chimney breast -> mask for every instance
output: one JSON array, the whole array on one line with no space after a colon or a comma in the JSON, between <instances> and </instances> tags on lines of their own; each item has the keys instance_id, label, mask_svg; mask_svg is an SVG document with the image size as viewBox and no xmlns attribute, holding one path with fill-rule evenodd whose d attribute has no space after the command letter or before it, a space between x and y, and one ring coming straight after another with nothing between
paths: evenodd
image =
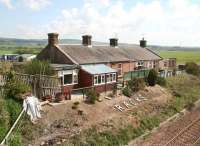
<instances>
[{"instance_id":1,"label":"chimney breast","mask_svg":"<svg viewBox=\"0 0 200 146\"><path fill-rule=\"evenodd\" d=\"M57 33L48 33L48 45L53 46L57 45L59 42L58 38L59 34Z\"/></svg>"},{"instance_id":2,"label":"chimney breast","mask_svg":"<svg viewBox=\"0 0 200 146\"><path fill-rule=\"evenodd\" d=\"M140 39L140 47L145 48L147 46L147 42L143 37L141 41Z\"/></svg>"},{"instance_id":3,"label":"chimney breast","mask_svg":"<svg viewBox=\"0 0 200 146\"><path fill-rule=\"evenodd\" d=\"M118 45L118 39L116 38L110 38L110 46L113 47L117 47Z\"/></svg>"},{"instance_id":4,"label":"chimney breast","mask_svg":"<svg viewBox=\"0 0 200 146\"><path fill-rule=\"evenodd\" d=\"M85 46L91 46L92 44L92 36L90 35L83 35L82 38L82 44Z\"/></svg>"}]
</instances>

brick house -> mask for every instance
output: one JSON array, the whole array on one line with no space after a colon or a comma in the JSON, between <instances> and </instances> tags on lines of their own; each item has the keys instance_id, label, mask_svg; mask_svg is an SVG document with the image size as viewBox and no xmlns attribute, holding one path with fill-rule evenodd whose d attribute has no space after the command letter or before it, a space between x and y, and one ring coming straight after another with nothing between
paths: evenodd
<instances>
[{"instance_id":1,"label":"brick house","mask_svg":"<svg viewBox=\"0 0 200 146\"><path fill-rule=\"evenodd\" d=\"M67 82L67 84L62 83L68 89L83 87L94 86L100 92L107 90L111 90L116 84L117 80L121 78L125 73L136 70L143 69L159 69L159 63L162 59L161 57L146 47L146 42L144 39L140 41L140 46L124 45L118 45L118 38L110 38L110 45L92 45L92 36L88 35L82 36L82 44L71 45L67 44L59 44L58 33L48 33L48 45L38 54L37 59L42 60L48 60L53 64L75 65L79 67L75 68L72 68L65 71L64 68L58 74L58 76L64 79L62 80ZM74 78L77 80L74 83Z\"/></svg>"},{"instance_id":2,"label":"brick house","mask_svg":"<svg viewBox=\"0 0 200 146\"><path fill-rule=\"evenodd\" d=\"M166 58L168 59L164 59L159 62L160 71L159 69L160 73L160 74L162 77L166 77L173 76L174 75L176 70L177 64L176 58Z\"/></svg>"}]
</instances>

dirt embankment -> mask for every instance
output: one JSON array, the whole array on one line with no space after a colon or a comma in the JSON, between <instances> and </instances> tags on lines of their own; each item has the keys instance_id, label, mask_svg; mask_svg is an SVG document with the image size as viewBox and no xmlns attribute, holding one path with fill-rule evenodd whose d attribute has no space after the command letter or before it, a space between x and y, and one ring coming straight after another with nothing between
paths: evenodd
<instances>
[{"instance_id":1,"label":"dirt embankment","mask_svg":"<svg viewBox=\"0 0 200 146\"><path fill-rule=\"evenodd\" d=\"M150 114L159 111L159 108L163 105L169 100L173 97L163 88L159 86L149 87L133 96L133 98L139 96L139 94L149 100L144 101L134 101L138 104L136 106L130 105L128 109L124 104L124 101L128 101L130 99L121 95L110 100L105 99L102 95L103 102L98 102L94 105L87 104L82 102L78 105L78 109L72 109L73 103L71 100L62 105L54 106L45 106L44 108L43 117L39 124L42 129L32 129L33 137L32 141L24 140L24 145L30 144L35 146L47 143L52 144L59 144L63 142L68 141L71 137L76 135L80 133L85 130L95 126L99 131L110 130L118 129L124 126L129 124L137 126L138 120L134 113L142 112ZM119 105L125 108L122 113L114 108L114 105ZM83 115L78 112L79 110L83 111Z\"/></svg>"}]
</instances>

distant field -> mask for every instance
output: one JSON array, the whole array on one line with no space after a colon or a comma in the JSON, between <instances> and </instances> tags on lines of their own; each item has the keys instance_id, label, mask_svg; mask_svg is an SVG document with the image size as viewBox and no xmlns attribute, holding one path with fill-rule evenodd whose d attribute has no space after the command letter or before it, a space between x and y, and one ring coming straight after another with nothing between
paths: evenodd
<instances>
[{"instance_id":1,"label":"distant field","mask_svg":"<svg viewBox=\"0 0 200 146\"><path fill-rule=\"evenodd\" d=\"M160 56L162 56L164 58L177 58L177 63L179 64L183 64L187 62L191 62L192 61L197 63L200 64L200 51L161 51L159 52Z\"/></svg>"},{"instance_id":2,"label":"distant field","mask_svg":"<svg viewBox=\"0 0 200 146\"><path fill-rule=\"evenodd\" d=\"M0 45L0 55L7 54L14 54L12 53L17 54L38 54L44 46L35 46L37 45L33 46L34 45L26 46L8 46L10 47L3 45L5 46Z\"/></svg>"},{"instance_id":3,"label":"distant field","mask_svg":"<svg viewBox=\"0 0 200 146\"><path fill-rule=\"evenodd\" d=\"M0 55L7 54L11 54L15 52L11 50L1 50L0 48Z\"/></svg>"}]
</instances>

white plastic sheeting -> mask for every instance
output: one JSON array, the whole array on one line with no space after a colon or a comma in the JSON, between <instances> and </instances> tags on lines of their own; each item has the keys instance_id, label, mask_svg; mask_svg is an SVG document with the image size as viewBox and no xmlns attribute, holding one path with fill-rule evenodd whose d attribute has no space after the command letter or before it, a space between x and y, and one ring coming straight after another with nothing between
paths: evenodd
<instances>
[{"instance_id":1,"label":"white plastic sheeting","mask_svg":"<svg viewBox=\"0 0 200 146\"><path fill-rule=\"evenodd\" d=\"M23 107L26 112L30 117L30 119L33 123L34 122L40 118L41 118L41 116L40 111L42 110L41 105L38 99L34 96L29 96L25 99L24 99L23 103Z\"/></svg>"}]
</instances>

